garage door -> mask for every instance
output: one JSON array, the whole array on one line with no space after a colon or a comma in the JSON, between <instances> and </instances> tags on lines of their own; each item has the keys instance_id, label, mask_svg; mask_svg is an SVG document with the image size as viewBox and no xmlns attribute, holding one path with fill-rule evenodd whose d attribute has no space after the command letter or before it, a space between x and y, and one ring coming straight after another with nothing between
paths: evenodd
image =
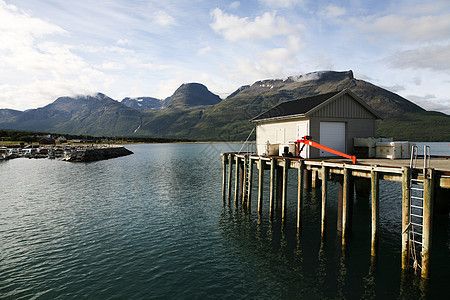
<instances>
[{"instance_id":1,"label":"garage door","mask_svg":"<svg viewBox=\"0 0 450 300\"><path fill-rule=\"evenodd\" d=\"M345 140L346 142L345 135L345 122L320 122L320 144L339 151L346 153ZM321 150L320 151L320 157L331 156L335 156L337 155Z\"/></svg>"}]
</instances>

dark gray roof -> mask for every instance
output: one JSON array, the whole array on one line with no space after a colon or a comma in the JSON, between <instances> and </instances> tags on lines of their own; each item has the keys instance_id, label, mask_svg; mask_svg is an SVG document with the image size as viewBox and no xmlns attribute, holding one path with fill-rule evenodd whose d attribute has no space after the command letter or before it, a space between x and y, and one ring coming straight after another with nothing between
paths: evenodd
<instances>
[{"instance_id":1,"label":"dark gray roof","mask_svg":"<svg viewBox=\"0 0 450 300\"><path fill-rule=\"evenodd\" d=\"M293 100L281 103L274 107L259 115L252 119L252 121L255 121L280 117L288 116L293 115L303 115L329 99L334 96L340 93L342 91L330 92L332 93L320 94L315 96Z\"/></svg>"}]
</instances>

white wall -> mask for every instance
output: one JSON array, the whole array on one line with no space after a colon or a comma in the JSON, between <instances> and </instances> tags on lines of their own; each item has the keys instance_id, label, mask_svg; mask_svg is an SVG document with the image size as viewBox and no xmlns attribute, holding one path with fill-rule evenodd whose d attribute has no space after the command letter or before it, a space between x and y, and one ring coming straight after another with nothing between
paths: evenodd
<instances>
[{"instance_id":1,"label":"white wall","mask_svg":"<svg viewBox=\"0 0 450 300\"><path fill-rule=\"evenodd\" d=\"M311 135L315 141L320 142L320 122L346 122L346 148L345 153L349 154L353 154L353 137L370 137L375 135L375 120L369 119L353 119L331 118L313 118L311 119L297 119L297 120L260 123L256 127L256 131L257 155L263 155L267 153L267 140L271 144L278 144L282 141L285 145L290 142L294 142L303 136L298 136L298 129L297 125L306 125L307 131L306 135ZM302 153L302 157L309 158L319 158L320 154L319 149L313 148L306 146Z\"/></svg>"},{"instance_id":2,"label":"white wall","mask_svg":"<svg viewBox=\"0 0 450 300\"><path fill-rule=\"evenodd\" d=\"M301 125L303 129L306 127L307 131L306 135L310 134L309 133L309 120L299 121L300 120L295 121L274 122L262 124L258 124L256 128L256 132L257 154L262 155L267 154L267 141L270 144L284 144L293 143L299 138L298 133L298 125ZM305 149L303 153L309 150Z\"/></svg>"}]
</instances>

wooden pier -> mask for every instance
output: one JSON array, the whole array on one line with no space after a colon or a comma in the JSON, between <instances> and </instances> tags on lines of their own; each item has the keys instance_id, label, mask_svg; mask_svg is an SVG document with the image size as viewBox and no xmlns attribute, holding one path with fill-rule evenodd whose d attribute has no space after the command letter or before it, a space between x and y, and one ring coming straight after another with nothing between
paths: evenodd
<instances>
[{"instance_id":1,"label":"wooden pier","mask_svg":"<svg viewBox=\"0 0 450 300\"><path fill-rule=\"evenodd\" d=\"M327 218L326 209L328 181L332 180L337 182L339 191L338 200L338 214L337 229L341 234L342 247L345 248L349 238L354 186L357 194L371 195L371 222L372 226L371 235L371 255L375 258L377 251L377 241L379 222L379 180L402 182L402 255L402 269L406 270L411 267L420 272L422 278L429 278L429 273L431 246L433 210L435 199L448 208L450 185L450 159L432 160L429 168L411 168L409 160L358 160L358 164L336 159L316 160L289 157L269 156L261 156L245 153L222 153L223 169L223 204L230 203L234 200L236 208L240 202L243 208L250 210L252 198L253 172L254 163L258 169L258 193L257 200L258 214L262 215L264 185L264 170L269 170L269 217L273 216L275 203L280 203L282 221L286 222L288 171L297 169L298 175L297 212L297 230L301 230L302 223L301 212L303 197L303 190L322 187L321 230L322 239L324 238ZM420 258L414 257L412 252L416 253L416 247L420 247ZM234 165L234 198L232 199L232 179ZM420 204L413 203L417 199L421 200Z\"/></svg>"}]
</instances>

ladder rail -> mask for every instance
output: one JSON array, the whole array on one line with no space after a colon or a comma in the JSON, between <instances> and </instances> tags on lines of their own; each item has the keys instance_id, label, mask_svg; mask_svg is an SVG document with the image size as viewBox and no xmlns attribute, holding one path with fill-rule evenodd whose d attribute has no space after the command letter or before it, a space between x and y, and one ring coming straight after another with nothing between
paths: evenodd
<instances>
[{"instance_id":1,"label":"ladder rail","mask_svg":"<svg viewBox=\"0 0 450 300\"><path fill-rule=\"evenodd\" d=\"M414 179L411 177L409 181L409 222L411 226L409 228L410 246L410 250L408 254L408 258L415 270L417 270L416 266L420 266L422 262L423 241L424 215L424 206L423 208L425 194L423 185L425 181L424 179ZM423 177L425 178L427 169L430 167L430 146L424 146L423 161ZM415 144L411 147L410 168L412 169L417 169L418 148Z\"/></svg>"}]
</instances>

